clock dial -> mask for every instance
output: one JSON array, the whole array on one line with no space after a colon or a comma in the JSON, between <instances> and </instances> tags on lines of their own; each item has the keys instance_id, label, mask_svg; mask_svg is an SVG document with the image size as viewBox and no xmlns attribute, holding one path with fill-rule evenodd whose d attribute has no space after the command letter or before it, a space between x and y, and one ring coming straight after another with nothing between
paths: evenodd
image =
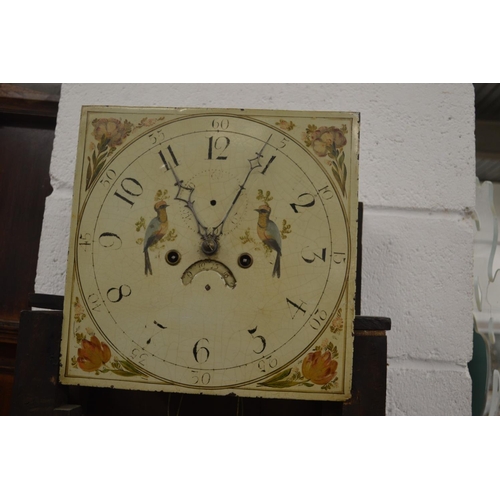
<instances>
[{"instance_id":1,"label":"clock dial","mask_svg":"<svg viewBox=\"0 0 500 500\"><path fill-rule=\"evenodd\" d=\"M180 110L145 108L87 108L83 112L75 187L74 216L69 261L63 341L62 382L168 391L320 399L344 399L349 396L351 367L357 197L357 116L352 114L320 114L224 110Z\"/></svg>"}]
</instances>

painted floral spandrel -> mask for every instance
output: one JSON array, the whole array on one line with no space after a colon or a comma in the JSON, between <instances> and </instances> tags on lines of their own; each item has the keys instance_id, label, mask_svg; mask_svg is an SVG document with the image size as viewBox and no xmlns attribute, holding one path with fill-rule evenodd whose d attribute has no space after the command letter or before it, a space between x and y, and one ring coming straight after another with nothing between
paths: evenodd
<instances>
[{"instance_id":1,"label":"painted floral spandrel","mask_svg":"<svg viewBox=\"0 0 500 500\"><path fill-rule=\"evenodd\" d=\"M327 161L328 165L332 167L332 173L340 186L344 195L346 194L347 169L345 165L345 153L343 149L347 142L346 134L349 132L345 124L340 128L332 126L328 127L324 126L318 127L312 123L306 129L305 133L303 133L303 139L307 147L310 147L318 157L322 158L327 157L331 159Z\"/></svg>"},{"instance_id":2,"label":"painted floral spandrel","mask_svg":"<svg viewBox=\"0 0 500 500\"><path fill-rule=\"evenodd\" d=\"M88 190L93 181L103 169L109 156L124 142L129 135L142 128L152 126L165 118L162 117L152 119L145 117L136 125L127 120L122 120L114 118L97 118L92 121L93 130L91 135L95 138L96 142L90 142L89 149L92 154L86 158L88 162L86 176L86 184L85 189Z\"/></svg>"},{"instance_id":3,"label":"painted floral spandrel","mask_svg":"<svg viewBox=\"0 0 500 500\"><path fill-rule=\"evenodd\" d=\"M284 370L264 382L257 385L279 389L302 385L308 387L312 387L315 385L320 385L322 390L328 390L335 386L338 380L337 373L338 363L336 360L339 356L337 347L325 338L321 345L315 347L312 352L308 353L298 366Z\"/></svg>"},{"instance_id":4,"label":"painted floral spandrel","mask_svg":"<svg viewBox=\"0 0 500 500\"><path fill-rule=\"evenodd\" d=\"M88 373L94 373L98 375L110 372L118 376L125 377L139 376L143 378L147 378L147 376L128 360L115 358L111 362L112 354L110 349L107 344L98 339L94 331L91 327L86 327L84 332L80 330L81 326L80 324L75 331L76 343L80 346L77 351L77 355L72 358L71 363L74 368L78 368ZM77 296L74 303L74 315L76 323L82 323L86 315L80 300Z\"/></svg>"}]
</instances>

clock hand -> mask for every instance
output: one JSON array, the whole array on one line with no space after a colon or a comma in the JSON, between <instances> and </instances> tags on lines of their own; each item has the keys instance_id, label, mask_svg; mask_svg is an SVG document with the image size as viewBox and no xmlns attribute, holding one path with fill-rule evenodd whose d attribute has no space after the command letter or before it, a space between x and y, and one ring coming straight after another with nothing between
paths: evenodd
<instances>
[{"instance_id":1,"label":"clock hand","mask_svg":"<svg viewBox=\"0 0 500 500\"><path fill-rule=\"evenodd\" d=\"M202 239L206 239L208 235L208 228L202 224L194 208L194 201L192 201L192 195L196 187L189 187L185 185L183 180L180 180L176 172L174 166L170 167L163 154L161 150L159 154L163 162L163 164L167 170L171 170L174 176L175 180L175 184L178 188L177 194L175 195L174 199L184 202L186 207L190 210L194 217L197 224L197 231Z\"/></svg>"},{"instance_id":2,"label":"clock hand","mask_svg":"<svg viewBox=\"0 0 500 500\"><path fill-rule=\"evenodd\" d=\"M164 165L167 170L171 169L176 181L175 184L179 189L174 199L184 202L186 206L191 212L196 220L198 233L202 239L201 250L207 255L211 255L217 252L219 244L219 238L223 233L224 224L242 192L245 188L245 185L253 170L262 166L260 163L260 159L265 148L271 139L272 133L254 158L249 159L250 168L232 203L221 222L209 231L207 227L202 224L194 208L194 203L191 198L194 191L195 187L189 187L185 186L183 181L179 179L174 167L169 168L169 165L161 151L159 153ZM184 192L189 192L186 199Z\"/></svg>"},{"instance_id":3,"label":"clock hand","mask_svg":"<svg viewBox=\"0 0 500 500\"><path fill-rule=\"evenodd\" d=\"M245 189L245 185L252 172L257 168L262 167L260 163L260 159L265 148L269 143L270 139L271 141L272 133L266 142L258 153L256 153L256 157L248 160L250 168L243 182L240 186L238 191L229 208L221 222L217 226L213 228L212 232L217 238L223 234L223 230L224 224L242 192Z\"/></svg>"},{"instance_id":4,"label":"clock hand","mask_svg":"<svg viewBox=\"0 0 500 500\"><path fill-rule=\"evenodd\" d=\"M202 251L207 255L211 255L217 252L218 248L218 242L217 237L214 236L213 232L209 232L207 227L202 224L194 208L194 201L191 200L195 187L189 187L185 186L183 181L179 179L173 167L172 171L176 180L175 186L176 184L178 187L178 191L174 199L184 202L186 207L190 210L194 217L197 224L197 231L201 238L202 239L201 246ZM187 191L189 192L187 199L180 194Z\"/></svg>"}]
</instances>

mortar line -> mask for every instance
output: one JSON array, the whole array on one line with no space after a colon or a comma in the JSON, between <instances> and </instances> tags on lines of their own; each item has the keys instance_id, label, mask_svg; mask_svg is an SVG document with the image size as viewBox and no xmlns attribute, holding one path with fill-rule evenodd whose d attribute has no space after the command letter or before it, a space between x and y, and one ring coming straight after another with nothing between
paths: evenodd
<instances>
[{"instance_id":1,"label":"mortar line","mask_svg":"<svg viewBox=\"0 0 500 500\"><path fill-rule=\"evenodd\" d=\"M388 368L398 370L403 369L427 371L431 370L438 371L444 371L448 372L451 371L460 372L467 371L468 374L467 364L460 364L456 361L416 359L392 358L389 357L387 361L388 363Z\"/></svg>"}]
</instances>

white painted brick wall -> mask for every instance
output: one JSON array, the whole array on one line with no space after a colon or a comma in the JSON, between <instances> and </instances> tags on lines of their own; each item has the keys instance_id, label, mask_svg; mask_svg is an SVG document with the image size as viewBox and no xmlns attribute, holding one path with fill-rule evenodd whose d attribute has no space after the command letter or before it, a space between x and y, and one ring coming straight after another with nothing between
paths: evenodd
<instances>
[{"instance_id":1,"label":"white painted brick wall","mask_svg":"<svg viewBox=\"0 0 500 500\"><path fill-rule=\"evenodd\" d=\"M51 167L53 194L48 198L41 241L36 286L37 292L63 294L71 207L71 201L80 109L82 105L117 105L227 107L353 111L361 112L360 199L365 205L362 301L362 314L392 317L393 329L388 333L389 343L387 413L391 415L449 415L470 414L471 386L466 364L472 354L472 252L473 226L467 210L475 204L474 92L471 84L390 85L352 84L91 84L64 84L62 90Z\"/></svg>"}]
</instances>

